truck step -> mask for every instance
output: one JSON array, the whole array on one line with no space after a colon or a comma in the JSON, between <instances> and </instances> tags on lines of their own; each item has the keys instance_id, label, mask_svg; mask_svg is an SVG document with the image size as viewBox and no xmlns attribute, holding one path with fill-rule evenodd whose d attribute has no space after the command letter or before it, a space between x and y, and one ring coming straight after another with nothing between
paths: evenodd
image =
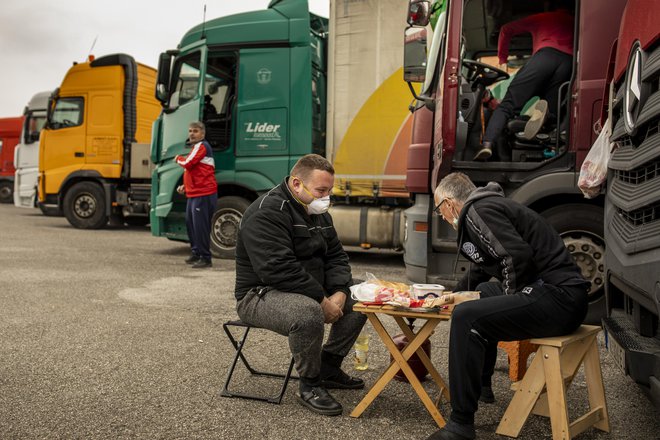
<instances>
[{"instance_id":1,"label":"truck step","mask_svg":"<svg viewBox=\"0 0 660 440\"><path fill-rule=\"evenodd\" d=\"M606 345L610 354L617 365L636 382L647 387L651 386L649 381L651 376L660 377L660 340L639 335L629 317L622 311L613 310L612 316L603 318Z\"/></svg>"}]
</instances>

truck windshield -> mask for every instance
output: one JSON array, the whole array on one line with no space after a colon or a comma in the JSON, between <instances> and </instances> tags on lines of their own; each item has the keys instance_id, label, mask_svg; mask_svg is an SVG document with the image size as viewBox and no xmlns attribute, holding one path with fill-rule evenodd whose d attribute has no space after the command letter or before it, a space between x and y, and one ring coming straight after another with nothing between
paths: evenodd
<instances>
[{"instance_id":1,"label":"truck windshield","mask_svg":"<svg viewBox=\"0 0 660 440\"><path fill-rule=\"evenodd\" d=\"M175 86L169 102L169 107L173 109L185 104L190 101L198 97L199 84L200 80L200 70L199 70L201 54L197 52L186 56L178 61L175 67L174 72L173 83Z\"/></svg>"},{"instance_id":2,"label":"truck windshield","mask_svg":"<svg viewBox=\"0 0 660 440\"><path fill-rule=\"evenodd\" d=\"M66 128L81 125L82 123L82 118L84 102L82 98L59 98L56 103L55 107L50 116L49 124L49 128L56 129Z\"/></svg>"},{"instance_id":3,"label":"truck windshield","mask_svg":"<svg viewBox=\"0 0 660 440\"><path fill-rule=\"evenodd\" d=\"M443 59L440 53L443 48L442 44L444 40L443 37L445 33L446 16L446 12L442 12L439 16L436 27L433 32L432 41L429 51L429 56L425 76L425 81L423 85L422 92L423 95L431 95L432 91L430 89L433 81L433 77L438 59Z\"/></svg>"}]
</instances>

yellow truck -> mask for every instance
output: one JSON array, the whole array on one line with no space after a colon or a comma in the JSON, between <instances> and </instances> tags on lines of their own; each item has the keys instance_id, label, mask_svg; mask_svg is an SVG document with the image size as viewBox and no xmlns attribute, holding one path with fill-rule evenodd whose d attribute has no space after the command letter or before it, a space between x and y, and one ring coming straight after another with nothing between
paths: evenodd
<instances>
[{"instance_id":1,"label":"yellow truck","mask_svg":"<svg viewBox=\"0 0 660 440\"><path fill-rule=\"evenodd\" d=\"M91 55L86 62L74 64L66 74L59 88L54 91L49 101L46 125L41 133L39 164L39 204L45 208L59 208L73 227L85 229L96 229L104 227L111 217L133 224L147 224L150 205L151 173L153 167L149 157L152 124L162 109L153 96L156 82L156 70L139 63L127 54L114 54L96 58Z\"/></svg>"}]
</instances>

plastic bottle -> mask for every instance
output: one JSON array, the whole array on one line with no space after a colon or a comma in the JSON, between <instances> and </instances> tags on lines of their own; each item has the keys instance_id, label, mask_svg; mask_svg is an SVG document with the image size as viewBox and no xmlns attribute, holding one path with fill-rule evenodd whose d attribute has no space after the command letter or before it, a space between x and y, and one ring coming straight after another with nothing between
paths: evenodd
<instances>
[{"instance_id":1,"label":"plastic bottle","mask_svg":"<svg viewBox=\"0 0 660 440\"><path fill-rule=\"evenodd\" d=\"M356 370L364 371L368 369L368 361L369 339L369 334L361 333L358 337L354 345L355 354L354 357L354 366Z\"/></svg>"}]
</instances>

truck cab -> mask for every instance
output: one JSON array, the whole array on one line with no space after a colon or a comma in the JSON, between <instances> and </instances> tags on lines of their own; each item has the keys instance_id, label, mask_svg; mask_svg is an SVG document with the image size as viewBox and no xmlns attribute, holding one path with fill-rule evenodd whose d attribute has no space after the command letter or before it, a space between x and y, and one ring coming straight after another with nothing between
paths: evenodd
<instances>
[{"instance_id":1,"label":"truck cab","mask_svg":"<svg viewBox=\"0 0 660 440\"><path fill-rule=\"evenodd\" d=\"M604 108L604 118L609 117L613 128L610 139L614 148L608 164L607 195L605 206L605 235L608 245L605 259L607 316L603 321L608 349L619 368L644 390L656 406L660 409L660 272L660 177L656 171L660 154L660 63L660 31L657 20L660 10L660 4L653 0L629 0L623 14L616 43L613 47L609 70L609 101Z\"/></svg>"},{"instance_id":2,"label":"truck cab","mask_svg":"<svg viewBox=\"0 0 660 440\"><path fill-rule=\"evenodd\" d=\"M16 117L12 118L0 118L0 203L11 203L13 199L14 175L15 170L14 165L14 149L19 142L23 121L23 117Z\"/></svg>"},{"instance_id":3,"label":"truck cab","mask_svg":"<svg viewBox=\"0 0 660 440\"><path fill-rule=\"evenodd\" d=\"M188 123L200 119L206 124L206 137L214 151L219 199L212 223L211 248L214 256L229 258L233 256L238 225L245 209L262 193L278 185L300 156L313 152L325 154L325 118L311 116L315 109L320 117L325 106L325 35L328 20L309 13L306 0L272 1L268 9L221 17L195 26L185 34L177 49L164 52L160 58L156 95L162 106L162 114L155 123L151 157L156 166L152 181L151 234L177 240L188 240L184 219L186 200L174 190L182 181L183 169L174 162L175 155L187 155L191 149L186 143Z\"/></svg>"},{"instance_id":4,"label":"truck cab","mask_svg":"<svg viewBox=\"0 0 660 440\"><path fill-rule=\"evenodd\" d=\"M104 227L113 215L128 222L147 223L150 197L150 175L152 167L149 161L149 146L151 139L151 127L160 110L152 94L156 73L154 69L136 62L130 55L114 54L74 64L66 74L60 86L52 95L48 105L47 122L41 134L39 162L39 204L45 208L53 207L61 210L72 226L84 229L95 229Z\"/></svg>"},{"instance_id":5,"label":"truck cab","mask_svg":"<svg viewBox=\"0 0 660 440\"><path fill-rule=\"evenodd\" d=\"M29 102L24 111L24 122L20 144L16 147L14 163L16 168L14 186L14 203L16 207L33 208L37 206L38 165L39 157L39 145L40 133L46 121L47 104L52 91L44 91L34 95Z\"/></svg>"},{"instance_id":6,"label":"truck cab","mask_svg":"<svg viewBox=\"0 0 660 440\"><path fill-rule=\"evenodd\" d=\"M500 28L507 23L529 15L546 11L550 2L539 1L521 1L451 0L439 3L438 20L432 33L427 24L432 8L431 1L410 0L409 29L405 32L405 78L423 83L414 108L412 139L408 158L407 187L415 196L415 205L406 212L405 259L408 277L415 282L452 284L468 270L468 262L461 259L453 272L456 251L454 231L432 212L432 192L442 177L453 171L463 171L478 185L493 181L498 182L508 196L540 213L560 234L587 279L591 281L590 299L592 304L589 321L597 321L604 312L604 269L603 196L592 201L584 200L576 184L581 164L596 136L594 126L600 115L610 46L616 35L624 0L611 1L605 9L597 0L580 0L572 4L575 19L573 68L570 80L559 88L554 122L548 125L533 139L521 139L520 132L525 115L518 115L505 130L493 159L483 162L472 160L480 145L489 110L484 102L485 91L501 97L511 74L529 59L532 53L532 41L527 34L512 38L506 71L496 67L497 41ZM430 45L426 56L427 41Z\"/></svg>"}]
</instances>

